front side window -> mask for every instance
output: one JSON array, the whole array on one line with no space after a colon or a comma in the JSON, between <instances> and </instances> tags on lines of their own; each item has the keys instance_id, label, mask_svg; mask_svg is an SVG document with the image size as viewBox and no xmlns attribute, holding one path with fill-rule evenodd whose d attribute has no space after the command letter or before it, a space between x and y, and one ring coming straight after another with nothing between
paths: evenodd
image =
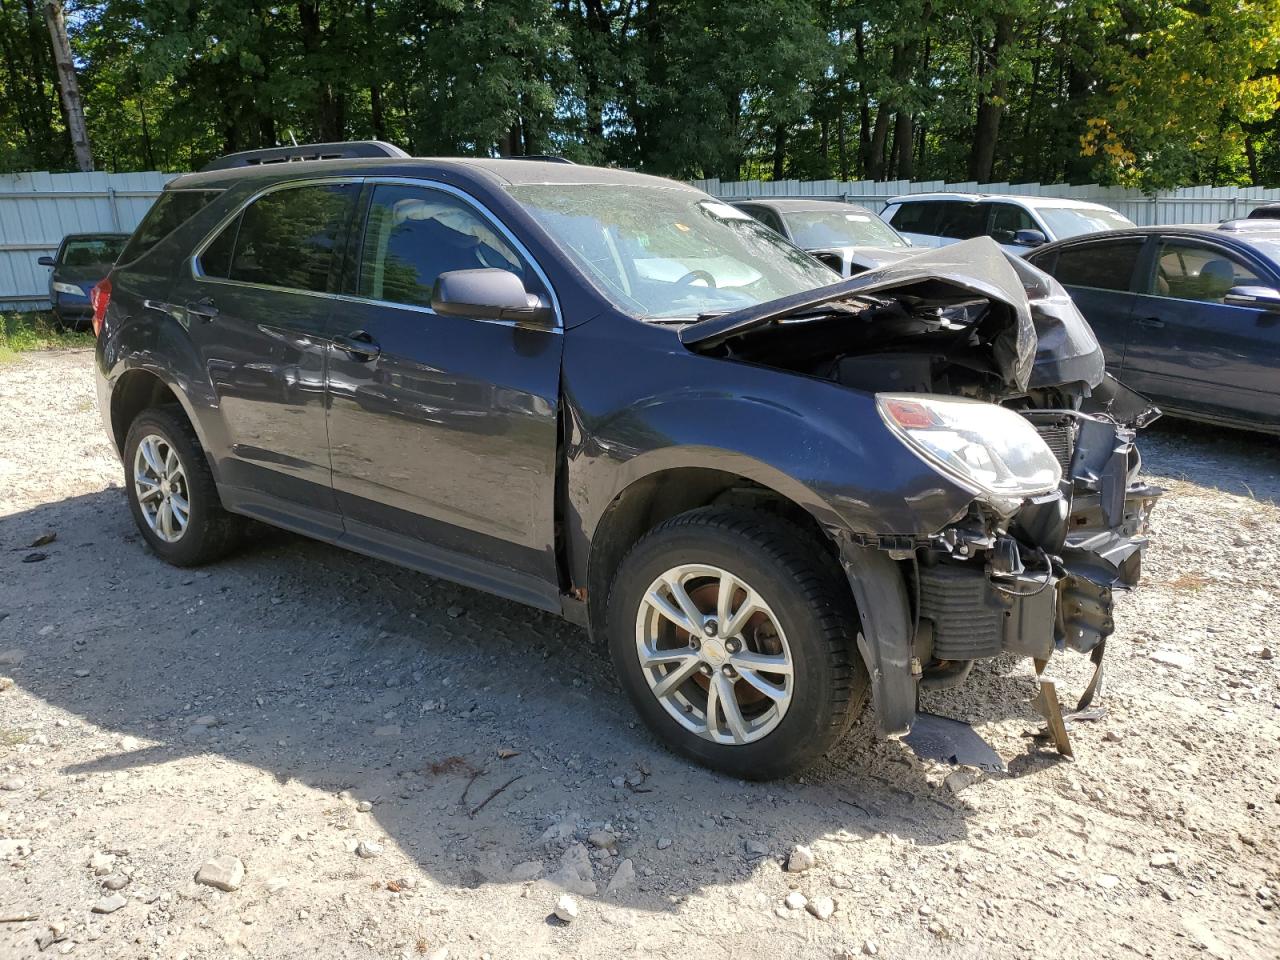
<instances>
[{"instance_id":1,"label":"front side window","mask_svg":"<svg viewBox=\"0 0 1280 960\"><path fill-rule=\"evenodd\" d=\"M1066 286L1077 286L1119 291L1129 291L1134 272L1144 241L1136 238L1114 241L1085 243L1062 250L1058 254L1052 273L1059 282Z\"/></svg>"},{"instance_id":2,"label":"front side window","mask_svg":"<svg viewBox=\"0 0 1280 960\"><path fill-rule=\"evenodd\" d=\"M630 314L640 319L691 318L704 313L723 313L832 284L830 269L742 210L686 188L629 184L528 184L509 187L509 192L597 287Z\"/></svg>"},{"instance_id":3,"label":"front side window","mask_svg":"<svg viewBox=\"0 0 1280 960\"><path fill-rule=\"evenodd\" d=\"M441 273L455 270L493 268L505 269L521 277L530 292L540 292L517 252L492 224L466 203L442 191L409 185L380 184L375 187L365 226L356 294L361 297L408 305L429 306L435 281Z\"/></svg>"},{"instance_id":4,"label":"front side window","mask_svg":"<svg viewBox=\"0 0 1280 960\"><path fill-rule=\"evenodd\" d=\"M1263 283L1253 271L1242 263L1218 249L1186 241L1161 240L1152 292L1158 296L1205 302L1222 303L1227 292L1234 286L1255 286Z\"/></svg>"},{"instance_id":5,"label":"front side window","mask_svg":"<svg viewBox=\"0 0 1280 960\"><path fill-rule=\"evenodd\" d=\"M248 283L325 293L358 192L358 185L342 183L299 186L275 190L258 198L220 232L201 254L200 265L203 275Z\"/></svg>"},{"instance_id":6,"label":"front side window","mask_svg":"<svg viewBox=\"0 0 1280 960\"><path fill-rule=\"evenodd\" d=\"M1000 243L1011 243L1015 238L1017 232L1023 230L1038 230L1039 228L1027 211L1020 207L1010 203L997 203L992 205L991 237Z\"/></svg>"},{"instance_id":7,"label":"front side window","mask_svg":"<svg viewBox=\"0 0 1280 960\"><path fill-rule=\"evenodd\" d=\"M906 243L889 225L869 211L851 204L847 210L835 209L789 211L783 215L797 244L807 249L824 247L865 246L891 249L906 248Z\"/></svg>"}]
</instances>

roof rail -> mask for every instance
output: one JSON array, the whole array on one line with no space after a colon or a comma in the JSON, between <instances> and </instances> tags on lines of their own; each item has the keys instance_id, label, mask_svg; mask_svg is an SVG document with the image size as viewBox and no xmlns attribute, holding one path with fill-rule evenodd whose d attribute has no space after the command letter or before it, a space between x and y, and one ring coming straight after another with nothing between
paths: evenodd
<instances>
[{"instance_id":1,"label":"roof rail","mask_svg":"<svg viewBox=\"0 0 1280 960\"><path fill-rule=\"evenodd\" d=\"M238 152L215 159L202 168L202 172L249 166L328 159L387 158L404 158L410 156L398 147L386 142L370 140L282 146Z\"/></svg>"},{"instance_id":2,"label":"roof rail","mask_svg":"<svg viewBox=\"0 0 1280 960\"><path fill-rule=\"evenodd\" d=\"M521 160L567 164L573 165L575 162L559 155L551 155L539 154L537 155L518 155L504 156L499 159L506 159Z\"/></svg>"}]
</instances>

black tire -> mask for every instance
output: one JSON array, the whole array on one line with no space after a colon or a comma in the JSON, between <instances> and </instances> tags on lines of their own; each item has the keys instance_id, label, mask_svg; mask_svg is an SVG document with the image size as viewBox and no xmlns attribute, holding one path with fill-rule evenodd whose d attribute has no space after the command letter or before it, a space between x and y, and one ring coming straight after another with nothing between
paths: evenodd
<instances>
[{"instance_id":1,"label":"black tire","mask_svg":"<svg viewBox=\"0 0 1280 960\"><path fill-rule=\"evenodd\" d=\"M868 675L856 649L857 617L847 582L838 564L792 524L777 516L751 509L708 507L682 514L654 528L629 551L615 575L608 602L607 635L611 655L622 685L648 727L671 749L711 768L740 778L762 780L794 774L825 754L845 734L867 699ZM683 563L711 564L750 584L766 600L787 639L793 663L793 690L790 706L774 728L755 741L738 744L715 743L675 721L652 692L637 654L637 620L645 593L658 576Z\"/></svg>"},{"instance_id":2,"label":"black tire","mask_svg":"<svg viewBox=\"0 0 1280 960\"><path fill-rule=\"evenodd\" d=\"M221 559L239 543L246 522L224 510L211 472L195 431L179 408L168 406L147 409L136 417L129 428L123 451L127 497L136 525L152 551L169 563L181 567L197 566ZM171 543L157 535L145 518L135 482L135 465L138 448L145 438L153 435L161 437L176 455L182 467L189 509L188 522L180 537Z\"/></svg>"}]
</instances>

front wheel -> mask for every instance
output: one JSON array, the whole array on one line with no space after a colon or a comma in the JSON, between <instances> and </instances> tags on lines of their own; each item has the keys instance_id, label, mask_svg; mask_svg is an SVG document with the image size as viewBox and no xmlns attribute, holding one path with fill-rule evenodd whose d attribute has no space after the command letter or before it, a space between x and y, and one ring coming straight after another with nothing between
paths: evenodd
<instances>
[{"instance_id":1,"label":"front wheel","mask_svg":"<svg viewBox=\"0 0 1280 960\"><path fill-rule=\"evenodd\" d=\"M671 748L712 768L743 778L768 779L796 772L830 749L847 728L866 697L867 676L855 646L856 616L847 584L837 564L791 525L773 515L747 510L704 508L674 517L645 536L625 558L610 590L607 639L621 682L647 725Z\"/></svg>"}]
</instances>

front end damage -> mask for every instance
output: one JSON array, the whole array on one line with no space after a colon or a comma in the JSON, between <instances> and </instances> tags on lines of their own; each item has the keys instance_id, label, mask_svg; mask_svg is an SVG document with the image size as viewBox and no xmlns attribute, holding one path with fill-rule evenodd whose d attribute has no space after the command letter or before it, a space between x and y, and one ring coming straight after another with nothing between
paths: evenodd
<instances>
[{"instance_id":1,"label":"front end damage","mask_svg":"<svg viewBox=\"0 0 1280 960\"><path fill-rule=\"evenodd\" d=\"M1080 697L1075 711L1087 709L1099 686L1107 638L1114 632L1114 594L1138 583L1149 515L1161 491L1141 481L1136 433L1160 413L1105 373L1101 350L1086 323L1056 281L983 238L943 248L812 293L700 322L680 331L684 345L699 352L786 369L875 393L887 426L910 446L912 424L939 432L946 442L915 450L945 479L973 492L973 499L941 528L921 530L833 530L859 608L859 647L870 674L877 728L883 736L907 735L916 723L920 691L961 684L976 661L1007 654L1032 658L1040 681L1037 703L1059 752L1071 754L1063 713L1044 667L1055 652L1069 649L1092 657L1094 677ZM1000 406L976 455L944 428L946 407L959 405L960 414ZM1033 489L1016 477L1021 456L1037 467ZM1003 488L993 480L1002 471L1015 478ZM976 478L968 466L975 460L989 472Z\"/></svg>"}]
</instances>

